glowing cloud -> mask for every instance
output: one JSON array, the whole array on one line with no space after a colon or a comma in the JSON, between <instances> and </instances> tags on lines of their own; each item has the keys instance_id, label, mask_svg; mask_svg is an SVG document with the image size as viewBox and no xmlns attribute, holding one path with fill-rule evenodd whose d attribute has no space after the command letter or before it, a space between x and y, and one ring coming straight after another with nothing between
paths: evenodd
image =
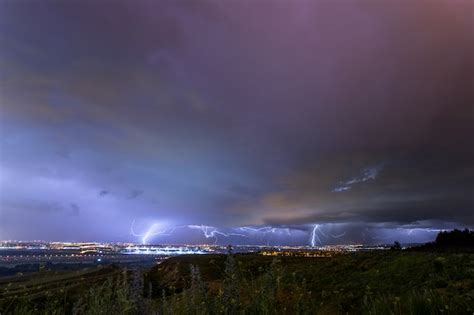
<instances>
[{"instance_id":1,"label":"glowing cloud","mask_svg":"<svg viewBox=\"0 0 474 315\"><path fill-rule=\"evenodd\" d=\"M381 164L376 166L365 168L360 175L349 180L344 182L344 181L339 183L340 185L332 190L332 192L342 192L347 191L351 189L353 185L360 183L365 182L372 180L375 180L378 175L383 168L384 164Z\"/></svg>"}]
</instances>

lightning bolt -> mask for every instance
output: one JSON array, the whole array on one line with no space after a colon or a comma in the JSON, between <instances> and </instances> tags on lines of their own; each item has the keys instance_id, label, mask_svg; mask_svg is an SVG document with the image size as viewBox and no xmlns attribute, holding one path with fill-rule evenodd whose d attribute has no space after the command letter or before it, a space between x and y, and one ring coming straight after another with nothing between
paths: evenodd
<instances>
[{"instance_id":1,"label":"lightning bolt","mask_svg":"<svg viewBox=\"0 0 474 315\"><path fill-rule=\"evenodd\" d=\"M159 223L155 223L150 226L144 234L139 234L135 233L133 228L135 223L135 220L133 220L130 230L130 234L137 237L141 237L141 243L146 245L151 237L159 235L164 236L169 236L173 234L173 233L176 229L185 227L186 226L171 227L167 228L159 229L160 225Z\"/></svg>"},{"instance_id":2,"label":"lightning bolt","mask_svg":"<svg viewBox=\"0 0 474 315\"><path fill-rule=\"evenodd\" d=\"M333 234L331 234L329 235L333 238L340 238L346 235L346 234L345 230L344 232L340 234L335 234L337 235Z\"/></svg>"},{"instance_id":3,"label":"lightning bolt","mask_svg":"<svg viewBox=\"0 0 474 315\"><path fill-rule=\"evenodd\" d=\"M311 235L310 242L312 247L315 247L316 245L316 241L318 241L321 246L322 244L321 240L317 234L317 230L319 229L319 224L315 224L312 230Z\"/></svg>"},{"instance_id":4,"label":"lightning bolt","mask_svg":"<svg viewBox=\"0 0 474 315\"><path fill-rule=\"evenodd\" d=\"M242 231L253 233L261 233L263 234L263 238L266 238L268 233L273 234L277 232L286 231L287 235L292 235L289 229L288 228L284 229L275 228L270 226L266 226L258 228L246 226L238 228ZM271 236L266 239L266 245L269 246L271 240Z\"/></svg>"},{"instance_id":5,"label":"lightning bolt","mask_svg":"<svg viewBox=\"0 0 474 315\"><path fill-rule=\"evenodd\" d=\"M130 234L137 237L140 237L143 236L135 233L133 228L135 223L135 220L133 220L130 228Z\"/></svg>"},{"instance_id":6,"label":"lightning bolt","mask_svg":"<svg viewBox=\"0 0 474 315\"><path fill-rule=\"evenodd\" d=\"M336 239L345 236L346 232L344 231L343 233L339 234L326 233L322 230L320 225L319 224L315 224L311 232L310 237L310 243L313 248L317 245L315 244L323 245L322 241L318 233L323 237L327 239L332 238Z\"/></svg>"},{"instance_id":7,"label":"lightning bolt","mask_svg":"<svg viewBox=\"0 0 474 315\"><path fill-rule=\"evenodd\" d=\"M248 227L249 226L239 227L240 231L259 233L265 233L263 234L270 233L274 233L276 230L277 229L270 226L266 226L258 228Z\"/></svg>"},{"instance_id":8,"label":"lightning bolt","mask_svg":"<svg viewBox=\"0 0 474 315\"><path fill-rule=\"evenodd\" d=\"M191 229L198 229L202 231L205 238L214 238L215 242L213 243L217 243L218 239L217 235L219 235L227 238L231 236L246 237L248 237L246 235L237 233L227 233L219 231L217 228L211 226L201 225L188 225L187 227Z\"/></svg>"},{"instance_id":9,"label":"lightning bolt","mask_svg":"<svg viewBox=\"0 0 474 315\"><path fill-rule=\"evenodd\" d=\"M134 231L135 220L133 220L130 229L130 234L136 237L141 237L141 244L146 244L155 236L171 236L176 230L185 228L190 229L195 229L201 231L206 239L214 239L214 244L218 243L219 237L227 238L232 236L239 237L250 237L250 234L259 234L263 237L262 242L264 239L268 245L271 240L271 236L267 236L270 234L286 235L291 236L293 231L290 228L266 226L261 227L249 226L243 226L229 230L233 232L226 232L219 229L217 227L204 225L186 225L166 227L159 223L153 223L143 234L139 234ZM339 234L326 233L320 224L314 224L310 234L310 244L312 247L324 245L322 239L327 239L331 238L335 239L343 237L346 233L346 232ZM241 233L236 233L235 230L243 232Z\"/></svg>"},{"instance_id":10,"label":"lightning bolt","mask_svg":"<svg viewBox=\"0 0 474 315\"><path fill-rule=\"evenodd\" d=\"M143 236L142 239L142 243L145 244L147 243L150 237L159 235L164 236L168 236L172 234L176 229L177 227L166 228L164 229L159 230L157 229L161 226L157 223L156 223L152 225Z\"/></svg>"}]
</instances>

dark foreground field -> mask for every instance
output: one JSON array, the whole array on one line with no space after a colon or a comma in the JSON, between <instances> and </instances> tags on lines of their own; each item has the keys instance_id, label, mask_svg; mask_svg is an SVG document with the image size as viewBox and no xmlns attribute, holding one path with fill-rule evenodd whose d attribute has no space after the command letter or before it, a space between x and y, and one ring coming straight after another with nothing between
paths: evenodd
<instances>
[{"instance_id":1,"label":"dark foreground field","mask_svg":"<svg viewBox=\"0 0 474 315\"><path fill-rule=\"evenodd\" d=\"M37 274L7 278L0 281L0 314L192 314L403 314L474 314L474 253L439 253L400 251L378 252L357 253L324 258L284 257L270 257L253 254L231 255L198 255L174 257L144 273L134 272L112 267L105 267L64 273L43 271Z\"/></svg>"}]
</instances>

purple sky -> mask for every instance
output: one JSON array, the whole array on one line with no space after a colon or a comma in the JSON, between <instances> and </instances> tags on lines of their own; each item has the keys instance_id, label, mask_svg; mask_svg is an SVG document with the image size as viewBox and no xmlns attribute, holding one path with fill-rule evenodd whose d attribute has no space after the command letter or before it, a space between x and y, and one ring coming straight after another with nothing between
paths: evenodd
<instances>
[{"instance_id":1,"label":"purple sky","mask_svg":"<svg viewBox=\"0 0 474 315\"><path fill-rule=\"evenodd\" d=\"M211 242L307 244L317 223L321 243L429 241L440 228L474 227L474 36L473 1L246 1L25 1L0 1L0 239L14 239L140 241L154 224L149 242Z\"/></svg>"}]
</instances>

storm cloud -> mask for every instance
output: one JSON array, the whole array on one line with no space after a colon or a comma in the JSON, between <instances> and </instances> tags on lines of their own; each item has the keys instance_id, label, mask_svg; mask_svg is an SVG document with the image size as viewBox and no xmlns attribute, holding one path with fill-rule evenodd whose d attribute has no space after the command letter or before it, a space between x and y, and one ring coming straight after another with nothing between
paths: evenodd
<instances>
[{"instance_id":1,"label":"storm cloud","mask_svg":"<svg viewBox=\"0 0 474 315\"><path fill-rule=\"evenodd\" d=\"M87 0L78 2L44 1L0 2L0 146L1 154L0 239L41 239L138 240L128 232L133 221L144 231L157 221L171 229L180 226L208 226L233 233L244 226L286 228L304 232L293 242L306 243L313 224L325 224L334 236L346 232L341 242L377 242L373 238L361 236L365 229L425 229L429 231L450 227L474 226L474 66L473 1L415 1L411 3L370 1L337 2L327 1L177 1L126 1L100 2ZM170 241L188 241L202 230L176 229ZM28 221L20 219L30 213Z\"/></svg>"}]
</instances>

